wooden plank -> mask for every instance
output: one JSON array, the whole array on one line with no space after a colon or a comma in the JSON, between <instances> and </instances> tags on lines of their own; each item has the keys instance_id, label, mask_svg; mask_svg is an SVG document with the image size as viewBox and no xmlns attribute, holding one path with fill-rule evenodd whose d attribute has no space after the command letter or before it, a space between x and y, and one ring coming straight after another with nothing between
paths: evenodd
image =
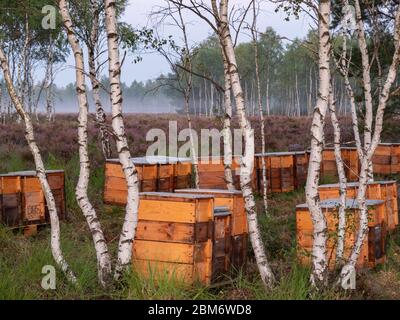
<instances>
[{"instance_id":1,"label":"wooden plank","mask_svg":"<svg viewBox=\"0 0 400 320\"><path fill-rule=\"evenodd\" d=\"M152 260L164 262L183 263L188 264L192 264L194 260L194 244L175 243L154 241L140 240L134 240L133 253L134 259L145 260Z\"/></svg>"},{"instance_id":2,"label":"wooden plank","mask_svg":"<svg viewBox=\"0 0 400 320\"><path fill-rule=\"evenodd\" d=\"M136 232L135 239L144 240L185 243L192 244L196 242L203 242L207 240L211 234L211 230L208 230L209 224L205 223L190 224L186 223L164 222L141 220L139 220Z\"/></svg>"},{"instance_id":3,"label":"wooden plank","mask_svg":"<svg viewBox=\"0 0 400 320\"><path fill-rule=\"evenodd\" d=\"M2 176L4 177L0 177L0 181L2 185L2 193L5 194L14 194L18 192L21 192L21 178L18 176Z\"/></svg>"},{"instance_id":4,"label":"wooden plank","mask_svg":"<svg viewBox=\"0 0 400 320\"><path fill-rule=\"evenodd\" d=\"M139 220L145 220L158 221L171 222L196 223L196 204L192 202L167 201L153 200L141 199L139 206Z\"/></svg>"}]
</instances>

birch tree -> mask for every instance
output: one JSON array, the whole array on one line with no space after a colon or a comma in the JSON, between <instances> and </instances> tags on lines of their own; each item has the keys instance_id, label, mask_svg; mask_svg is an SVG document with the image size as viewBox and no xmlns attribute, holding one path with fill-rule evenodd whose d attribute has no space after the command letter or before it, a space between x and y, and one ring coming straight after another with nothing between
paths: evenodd
<instances>
[{"instance_id":1,"label":"birch tree","mask_svg":"<svg viewBox=\"0 0 400 320\"><path fill-rule=\"evenodd\" d=\"M90 173L90 162L88 152L88 134L87 130L88 122L88 104L86 91L84 57L79 41L75 34L66 0L60 0L59 5L60 11L69 42L72 49L75 61L76 89L79 105L78 128L78 139L80 167L79 177L75 192L77 201L86 219L89 228L92 235L96 253L98 266L98 276L100 284L106 288L111 278L111 260L107 245L100 222L88 196L88 188Z\"/></svg>"},{"instance_id":2,"label":"birch tree","mask_svg":"<svg viewBox=\"0 0 400 320\"><path fill-rule=\"evenodd\" d=\"M139 196L137 171L132 161L124 126L124 122L122 114L122 104L123 102L120 77L121 71L118 36L116 10L116 0L104 0L105 10L105 23L107 35L107 42L109 61L109 76L111 91L110 97L112 108L112 125L115 137L118 155L127 183L128 190L126 212L125 218L118 246L118 258L113 279L119 280L125 267L130 264L132 253L132 245L134 240L138 219L138 214Z\"/></svg>"},{"instance_id":3,"label":"birch tree","mask_svg":"<svg viewBox=\"0 0 400 320\"><path fill-rule=\"evenodd\" d=\"M330 86L329 101L329 110L332 124L334 131L334 152L335 158L338 174L339 180L339 184L340 204L338 210L338 227L337 238L338 236L336 251L336 263L341 266L343 257L345 240L346 216L346 200L347 180L344 168L344 165L341 152L341 133L339 121L337 117L336 108L336 102L333 91L332 85Z\"/></svg>"},{"instance_id":4,"label":"birch tree","mask_svg":"<svg viewBox=\"0 0 400 320\"><path fill-rule=\"evenodd\" d=\"M266 214L268 211L267 188L267 172L265 159L264 155L266 151L265 128L265 119L263 110L262 106L261 85L260 81L259 58L257 26L257 19L256 0L253 0L252 6L253 14L253 23L251 27L252 38L253 42L254 53L255 69L256 82L257 92L257 100L259 116L261 127L260 125L261 135L261 148L262 158L261 156L262 172L263 194L264 207ZM268 95L267 98L268 101Z\"/></svg>"},{"instance_id":5,"label":"birch tree","mask_svg":"<svg viewBox=\"0 0 400 320\"><path fill-rule=\"evenodd\" d=\"M392 61L388 69L386 77L379 95L375 117L373 117L373 105L366 107L366 113L372 113L365 118L370 122L369 118L374 118L375 125L372 132L372 124L370 133L372 138L369 140L369 134L364 134L364 139L367 135L367 140L368 148L364 147L364 156L360 159L361 165L359 183L359 187L357 195L360 213L359 223L356 240L349 259L345 266L342 269L340 277L342 280L347 278L351 272L353 272L360 253L363 242L368 232L368 212L366 204L366 193L368 181L371 179L371 173L370 166L373 155L380 141L383 124L383 117L388 100L390 96L390 91L396 79L400 60L400 5L397 5L393 30L394 50ZM356 0L355 5L358 41L362 58L363 72L363 84L365 104L371 104L370 98L372 89L370 79L371 67L366 56L365 29L362 19L360 2ZM363 130L369 130L370 125L366 124Z\"/></svg>"},{"instance_id":6,"label":"birch tree","mask_svg":"<svg viewBox=\"0 0 400 320\"><path fill-rule=\"evenodd\" d=\"M40 151L36 142L32 122L30 116L25 110L17 94L12 80L7 58L3 50L3 44L0 45L0 61L1 67L8 92L14 106L19 115L24 122L25 128L25 137L33 157L36 169L36 173L44 193L50 217L51 231L51 249L53 257L56 263L64 273L67 279L73 283L77 281L75 276L64 257L60 243L60 225L55 200L46 176L45 168Z\"/></svg>"},{"instance_id":7,"label":"birch tree","mask_svg":"<svg viewBox=\"0 0 400 320\"><path fill-rule=\"evenodd\" d=\"M327 232L327 221L321 209L319 197L318 188L320 177L320 170L322 158L325 116L328 108L330 92L330 52L331 48L330 29L330 12L331 14L330 0L320 0L317 8L315 8L318 18L318 34L319 38L318 51L319 85L317 102L313 114L313 118L311 128L311 149L306 188L306 199L313 223L312 273L310 280L313 286L318 288L327 285L327 267L328 267L326 250Z\"/></svg>"}]
</instances>

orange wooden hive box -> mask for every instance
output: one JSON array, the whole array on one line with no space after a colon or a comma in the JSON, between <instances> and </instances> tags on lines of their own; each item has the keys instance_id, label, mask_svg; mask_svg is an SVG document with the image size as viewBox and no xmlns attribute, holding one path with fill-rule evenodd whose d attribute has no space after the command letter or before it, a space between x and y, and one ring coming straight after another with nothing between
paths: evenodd
<instances>
[{"instance_id":1,"label":"orange wooden hive box","mask_svg":"<svg viewBox=\"0 0 400 320\"><path fill-rule=\"evenodd\" d=\"M376 181L368 183L366 198L372 200L381 200L385 201L385 218L384 220L386 229L391 232L394 231L399 223L397 192L397 181ZM335 198L339 198L340 195L339 184L328 184L326 185L320 185L319 188L320 199L323 200ZM346 197L350 199L356 199L358 190L359 183L347 183Z\"/></svg>"},{"instance_id":2,"label":"orange wooden hive box","mask_svg":"<svg viewBox=\"0 0 400 320\"><path fill-rule=\"evenodd\" d=\"M296 151L298 152L293 152L294 162L295 187L297 189L304 186L306 184L307 178L308 169L309 161L309 157L308 153L304 151L305 152Z\"/></svg>"},{"instance_id":3,"label":"orange wooden hive box","mask_svg":"<svg viewBox=\"0 0 400 320\"><path fill-rule=\"evenodd\" d=\"M226 189L227 187L225 179L225 172L224 161L223 157L199 157L198 161L199 181L200 179L199 187L205 189ZM239 172L240 166L238 161L238 157L234 157L231 165L232 171L233 180L235 187L240 188L240 177Z\"/></svg>"},{"instance_id":4,"label":"orange wooden hive box","mask_svg":"<svg viewBox=\"0 0 400 320\"><path fill-rule=\"evenodd\" d=\"M2 214L2 222L11 227L17 227L50 223L47 211L47 207L45 197L35 171L19 171L0 176L1 183L2 203L0 206ZM49 170L45 172L55 200L58 214L61 220L65 218L65 206L64 183L64 171L60 170Z\"/></svg>"},{"instance_id":5,"label":"orange wooden hive box","mask_svg":"<svg viewBox=\"0 0 400 320\"><path fill-rule=\"evenodd\" d=\"M378 200L367 200L367 204L369 212L369 233L364 242L361 251L357 264L357 268L362 268L373 267L385 261L385 235L383 223L384 215L384 201ZM311 259L313 240L313 225L308 207L305 203L296 207L297 245L297 253L299 261L303 264L310 265ZM330 199L321 201L321 207L327 220L328 229L327 256L330 270L334 268L335 263L337 236L338 214L339 199ZM346 202L346 230L344 259L348 259L351 253L356 238L358 226L358 204L356 200L348 199Z\"/></svg>"},{"instance_id":6,"label":"orange wooden hive box","mask_svg":"<svg viewBox=\"0 0 400 320\"><path fill-rule=\"evenodd\" d=\"M356 147L341 147L341 156L343 161L345 173L346 177L348 181L357 181L358 179L360 167L358 152ZM333 147L329 147L322 150L321 174L321 178L332 180L332 182L338 181L338 175L335 155ZM307 151L308 155L310 154L310 151Z\"/></svg>"},{"instance_id":7,"label":"orange wooden hive box","mask_svg":"<svg viewBox=\"0 0 400 320\"><path fill-rule=\"evenodd\" d=\"M214 219L213 242L212 272L212 281L215 282L222 278L229 273L231 265L231 255L232 247L231 234L231 230L232 222L231 224L232 214L228 207L214 207Z\"/></svg>"},{"instance_id":8,"label":"orange wooden hive box","mask_svg":"<svg viewBox=\"0 0 400 320\"><path fill-rule=\"evenodd\" d=\"M231 243L230 264L235 269L239 269L245 267L247 259L248 228L243 196L241 191L234 191L219 189L180 189L175 191L179 193L201 194L208 195L213 195L215 200L215 207L227 207L232 214L230 219L231 223L230 231L231 235Z\"/></svg>"},{"instance_id":9,"label":"orange wooden hive box","mask_svg":"<svg viewBox=\"0 0 400 320\"><path fill-rule=\"evenodd\" d=\"M138 173L139 185L140 192L171 192L175 189L177 185L184 187L190 187L191 183L191 161L187 158L181 158L161 156L150 156L146 157L131 158L134 164ZM107 159L105 168L104 203L115 205L126 205L127 191L127 186L125 176L120 163L118 159Z\"/></svg>"},{"instance_id":10,"label":"orange wooden hive box","mask_svg":"<svg viewBox=\"0 0 400 320\"><path fill-rule=\"evenodd\" d=\"M385 175L398 174L400 171L400 143L380 143L377 147L372 158L374 174L381 175Z\"/></svg>"},{"instance_id":11,"label":"orange wooden hive box","mask_svg":"<svg viewBox=\"0 0 400 320\"><path fill-rule=\"evenodd\" d=\"M213 196L173 193L162 193L151 192L140 194L140 202L138 216L139 220L134 243L132 260L134 269L143 276L158 279L163 278L174 279L189 284L199 282L205 285L210 284L212 276L213 234L213 222L214 200Z\"/></svg>"},{"instance_id":12,"label":"orange wooden hive box","mask_svg":"<svg viewBox=\"0 0 400 320\"><path fill-rule=\"evenodd\" d=\"M266 166L267 173L268 187L268 192L277 193L289 192L294 191L295 187L295 167L294 152L271 152L273 153L256 154L257 171L259 190L261 194L263 192L262 171L262 158L264 158Z\"/></svg>"}]
</instances>

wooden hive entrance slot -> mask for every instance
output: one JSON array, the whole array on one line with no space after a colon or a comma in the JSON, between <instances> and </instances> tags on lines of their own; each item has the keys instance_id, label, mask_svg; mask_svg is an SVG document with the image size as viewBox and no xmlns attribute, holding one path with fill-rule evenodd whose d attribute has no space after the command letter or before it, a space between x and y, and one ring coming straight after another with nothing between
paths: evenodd
<instances>
[{"instance_id":1,"label":"wooden hive entrance slot","mask_svg":"<svg viewBox=\"0 0 400 320\"><path fill-rule=\"evenodd\" d=\"M213 229L213 220L214 200L213 196L172 193L163 193L149 192L151 193L140 193L139 218L133 249L133 268L142 275L148 277L168 277L187 284L192 284L198 281L207 286L211 281L212 275Z\"/></svg>"},{"instance_id":2,"label":"wooden hive entrance slot","mask_svg":"<svg viewBox=\"0 0 400 320\"><path fill-rule=\"evenodd\" d=\"M378 200L367 200L367 204L369 212L369 226L371 231L364 241L359 258L357 262L357 268L373 267L384 262L385 258L385 236L383 220L384 218L384 201ZM310 264L313 241L313 226L309 210L306 204L296 206L296 214L298 259L304 264ZM337 208L339 204L339 199L321 200L321 208L327 220L328 229L327 254L329 266L330 270L335 267L337 236L338 213ZM358 204L356 200L348 199L346 202L346 224L345 247L344 258L348 259L356 239L358 226Z\"/></svg>"}]
</instances>

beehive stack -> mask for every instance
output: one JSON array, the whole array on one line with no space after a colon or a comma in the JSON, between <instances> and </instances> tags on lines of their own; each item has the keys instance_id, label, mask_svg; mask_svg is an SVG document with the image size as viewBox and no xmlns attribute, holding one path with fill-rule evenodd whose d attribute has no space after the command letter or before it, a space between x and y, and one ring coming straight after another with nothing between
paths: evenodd
<instances>
[{"instance_id":1,"label":"beehive stack","mask_svg":"<svg viewBox=\"0 0 400 320\"><path fill-rule=\"evenodd\" d=\"M369 225L370 231L363 244L359 258L357 262L357 268L375 267L376 265L384 262L385 258L385 234L383 224L385 212L384 205L384 201L378 200L367 200L367 204L369 215ZM296 207L297 242L298 250L298 257L301 263L306 264L310 264L313 241L313 226L309 210L307 204L303 204ZM340 203L338 199L320 201L321 208L327 220L328 232L327 253L329 268L334 268L335 264L337 237L338 214L337 209ZM356 200L348 199L346 202L346 227L345 244L344 259L348 259L350 255L356 239L358 227L358 204Z\"/></svg>"},{"instance_id":2,"label":"beehive stack","mask_svg":"<svg viewBox=\"0 0 400 320\"><path fill-rule=\"evenodd\" d=\"M187 158L182 158L159 156L147 157L131 158L138 172L139 188L140 192L172 192L178 186L186 188L191 186L191 161ZM118 159L107 159L105 168L104 203L115 205L126 205L127 193L127 186L125 176L120 163Z\"/></svg>"},{"instance_id":3,"label":"beehive stack","mask_svg":"<svg viewBox=\"0 0 400 320\"><path fill-rule=\"evenodd\" d=\"M238 270L245 267L247 259L248 230L247 217L245 210L243 196L241 191L232 191L220 189L180 189L175 191L179 193L200 194L214 196L215 206L218 207L227 207L231 213L231 242L230 263L233 268L234 269Z\"/></svg>"},{"instance_id":4,"label":"beehive stack","mask_svg":"<svg viewBox=\"0 0 400 320\"><path fill-rule=\"evenodd\" d=\"M22 171L5 174L0 176L0 192L2 195L0 200L1 222L6 225L14 228L26 226L35 226L51 222L49 220L45 197L35 171ZM64 219L66 215L64 189L64 172L60 170L48 170L46 173L50 187L52 190L60 220Z\"/></svg>"},{"instance_id":5,"label":"beehive stack","mask_svg":"<svg viewBox=\"0 0 400 320\"><path fill-rule=\"evenodd\" d=\"M396 181L375 181L368 183L366 198L372 200L383 200L385 203L385 216L384 220L386 229L390 232L395 231L399 221L398 209L397 190L397 185ZM319 191L320 199L325 200L335 198L339 198L340 192L339 184L327 184L325 185L319 185ZM357 199L357 195L359 183L347 183L346 196L349 199Z\"/></svg>"},{"instance_id":6,"label":"beehive stack","mask_svg":"<svg viewBox=\"0 0 400 320\"><path fill-rule=\"evenodd\" d=\"M139 220L133 248L133 265L135 270L145 277L166 278L172 278L188 284L192 284L198 281L207 286L211 281L212 275L213 235L213 222L214 200L213 196L173 193L140 193L140 202L138 216Z\"/></svg>"},{"instance_id":7,"label":"beehive stack","mask_svg":"<svg viewBox=\"0 0 400 320\"><path fill-rule=\"evenodd\" d=\"M264 158L266 166L267 173L268 187L267 185L268 192L276 193L280 193L294 191L295 187L295 172L294 165L295 161L294 158L295 152L276 152L274 153L256 154L256 167L258 180L259 192L262 193L263 191L262 174L262 158Z\"/></svg>"},{"instance_id":8,"label":"beehive stack","mask_svg":"<svg viewBox=\"0 0 400 320\"><path fill-rule=\"evenodd\" d=\"M304 151L305 152L295 152L293 153L294 159L294 164L295 184L295 188L297 189L304 186L306 184L307 176L309 161L309 157L308 153Z\"/></svg>"},{"instance_id":9,"label":"beehive stack","mask_svg":"<svg viewBox=\"0 0 400 320\"><path fill-rule=\"evenodd\" d=\"M380 143L377 147L373 156L372 159L374 174L381 175L387 175L396 174L400 173L400 143Z\"/></svg>"},{"instance_id":10,"label":"beehive stack","mask_svg":"<svg viewBox=\"0 0 400 320\"><path fill-rule=\"evenodd\" d=\"M232 216L231 212L228 207L214 207L214 220L213 243L212 273L212 281L214 282L221 278L222 276L227 274L230 270L231 265L230 265L232 245L231 244L231 220Z\"/></svg>"},{"instance_id":11,"label":"beehive stack","mask_svg":"<svg viewBox=\"0 0 400 320\"><path fill-rule=\"evenodd\" d=\"M360 163L357 148L355 147L341 147L341 154L344 166L345 172L346 177L349 182L353 181L357 181L359 177L360 165Z\"/></svg>"}]
</instances>

